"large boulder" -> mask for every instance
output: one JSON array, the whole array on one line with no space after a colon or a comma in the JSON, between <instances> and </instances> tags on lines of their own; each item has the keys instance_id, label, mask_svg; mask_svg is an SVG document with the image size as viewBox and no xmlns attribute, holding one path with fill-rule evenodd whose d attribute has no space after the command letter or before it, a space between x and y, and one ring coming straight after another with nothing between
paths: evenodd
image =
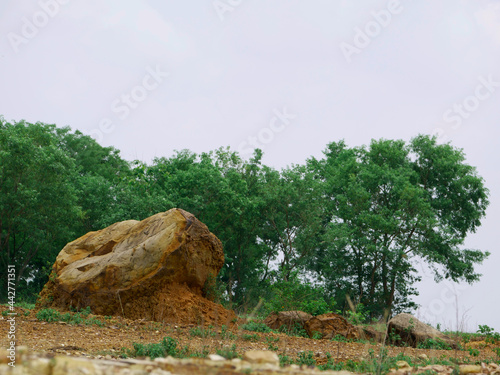
<instances>
[{"instance_id":1,"label":"large boulder","mask_svg":"<svg viewBox=\"0 0 500 375\"><path fill-rule=\"evenodd\" d=\"M405 344L416 348L418 344L427 340L428 339L441 340L453 348L457 348L457 344L453 340L436 329L420 321L410 314L405 313L401 313L389 320L387 330L387 340L394 344L399 345Z\"/></svg>"},{"instance_id":2,"label":"large boulder","mask_svg":"<svg viewBox=\"0 0 500 375\"><path fill-rule=\"evenodd\" d=\"M309 336L312 337L316 334L320 334L324 339L331 339L337 335L343 336L347 339L355 339L359 338L359 333L357 329L343 317L334 313L328 313L313 317L304 323L304 327Z\"/></svg>"},{"instance_id":3,"label":"large boulder","mask_svg":"<svg viewBox=\"0 0 500 375\"><path fill-rule=\"evenodd\" d=\"M265 324L272 329L278 330L283 326L290 329L296 325L300 325L300 327L303 327L306 321L312 318L312 315L302 311L282 311L280 312L275 312L270 314L264 321Z\"/></svg>"},{"instance_id":4,"label":"large boulder","mask_svg":"<svg viewBox=\"0 0 500 375\"><path fill-rule=\"evenodd\" d=\"M225 262L221 241L202 223L191 214L181 209L172 209L165 212L159 213L141 221L131 220L116 223L102 230L91 232L67 244L60 252L53 266L51 277L40 294L38 306L58 308L64 310L89 306L94 314L119 315L133 319L143 318L150 320L200 324L220 321L224 324L235 317L234 313L227 310L203 297L205 284L217 275Z\"/></svg>"}]
</instances>

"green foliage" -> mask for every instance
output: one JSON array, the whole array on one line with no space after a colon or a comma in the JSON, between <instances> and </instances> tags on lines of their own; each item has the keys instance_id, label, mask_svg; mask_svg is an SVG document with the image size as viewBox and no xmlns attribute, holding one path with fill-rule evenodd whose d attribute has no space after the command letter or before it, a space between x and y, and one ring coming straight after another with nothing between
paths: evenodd
<instances>
[{"instance_id":1,"label":"green foliage","mask_svg":"<svg viewBox=\"0 0 500 375\"><path fill-rule=\"evenodd\" d=\"M272 332L274 331L265 324L261 322L257 322L252 320L240 326L240 328L244 330L256 332L260 332L264 333L268 332Z\"/></svg>"},{"instance_id":2,"label":"green foliage","mask_svg":"<svg viewBox=\"0 0 500 375\"><path fill-rule=\"evenodd\" d=\"M133 351L130 356L139 357L148 357L152 359L152 360L159 357L165 357L170 356L175 357L179 357L181 352L177 349L177 340L170 337L164 337L160 343L156 344L150 344L132 343L133 347Z\"/></svg>"},{"instance_id":3,"label":"green foliage","mask_svg":"<svg viewBox=\"0 0 500 375\"><path fill-rule=\"evenodd\" d=\"M251 341L256 342L260 340L260 337L256 334L244 334L241 336L243 340L247 341Z\"/></svg>"},{"instance_id":4,"label":"green foliage","mask_svg":"<svg viewBox=\"0 0 500 375\"><path fill-rule=\"evenodd\" d=\"M304 352L299 352L297 358L295 362L298 365L315 366L316 362L314 354L312 351L310 351L306 353Z\"/></svg>"},{"instance_id":5,"label":"green foliage","mask_svg":"<svg viewBox=\"0 0 500 375\"><path fill-rule=\"evenodd\" d=\"M327 294L324 288L315 286L307 282L302 282L299 277L297 272L291 272L288 277L288 281L278 281L273 284L270 289L270 294L269 301L265 303L264 308L267 313L283 311L293 311L297 310L306 312L312 315L318 315L330 312L333 307L334 303L329 303L325 297Z\"/></svg>"},{"instance_id":6,"label":"green foliage","mask_svg":"<svg viewBox=\"0 0 500 375\"><path fill-rule=\"evenodd\" d=\"M279 349L277 345L274 345L281 339L278 337L271 337L267 336L269 337L265 337L265 341L267 345L268 343L268 350L275 351L276 351Z\"/></svg>"},{"instance_id":7,"label":"green foliage","mask_svg":"<svg viewBox=\"0 0 500 375\"><path fill-rule=\"evenodd\" d=\"M281 354L277 356L279 356L280 364L281 367L292 365L294 363L292 358L291 357L286 355Z\"/></svg>"},{"instance_id":8,"label":"green foliage","mask_svg":"<svg viewBox=\"0 0 500 375\"><path fill-rule=\"evenodd\" d=\"M500 333L494 331L494 329L486 325L479 325L479 328L477 332L478 333L485 336L485 340L487 343L491 343L493 344L500 340Z\"/></svg>"},{"instance_id":9,"label":"green foliage","mask_svg":"<svg viewBox=\"0 0 500 375\"><path fill-rule=\"evenodd\" d=\"M312 338L312 339L317 340L322 339L323 337L323 335L322 334L318 332L314 332Z\"/></svg>"},{"instance_id":10,"label":"green foliage","mask_svg":"<svg viewBox=\"0 0 500 375\"><path fill-rule=\"evenodd\" d=\"M236 345L234 344L230 347L226 347L219 349L216 350L216 353L221 356L227 359L229 359L238 358L239 356L236 349Z\"/></svg>"},{"instance_id":11,"label":"green foliage","mask_svg":"<svg viewBox=\"0 0 500 375\"><path fill-rule=\"evenodd\" d=\"M464 153L448 144L439 146L434 138L420 135L410 141L374 140L367 146L350 148L342 141L328 144L322 159L311 158L304 164L277 170L262 164L262 150L256 150L251 160L244 160L235 152L225 147L200 155L184 149L169 157L157 158L151 163L125 161L114 147L103 147L90 137L79 132L42 123L8 122L0 115L0 265L0 279L5 280L6 264L16 264L16 299L33 303L49 277L57 254L65 244L86 233L123 220L144 218L173 207L180 207L194 214L222 241L226 263L217 277L210 276L203 291L205 296L243 313L254 309L263 297L265 311L300 310L316 315L340 308L355 323L390 314L415 307L410 298L417 293L413 286L420 278L414 266L415 257L422 259L434 270L436 281L444 278L472 283L480 278L474 267L488 257L488 253L463 247L466 236L479 227L488 205L488 192L473 166L467 165ZM359 307L349 313L349 297ZM0 301L6 300L6 287L0 290Z\"/></svg>"},{"instance_id":12,"label":"green foliage","mask_svg":"<svg viewBox=\"0 0 500 375\"><path fill-rule=\"evenodd\" d=\"M347 310L347 318L350 323L354 325L360 325L364 323L369 320L369 314L368 310L367 312L363 303L359 303L356 307L355 311L350 310Z\"/></svg>"},{"instance_id":13,"label":"green foliage","mask_svg":"<svg viewBox=\"0 0 500 375\"><path fill-rule=\"evenodd\" d=\"M426 349L447 350L452 350L451 346L450 346L442 340L438 338L435 339L429 338L424 341L419 343L418 342L417 348Z\"/></svg>"},{"instance_id":14,"label":"green foliage","mask_svg":"<svg viewBox=\"0 0 500 375\"><path fill-rule=\"evenodd\" d=\"M228 330L226 325L222 325L221 328L220 334L219 334L221 339L237 340L237 337L233 332L229 331Z\"/></svg>"},{"instance_id":15,"label":"green foliage","mask_svg":"<svg viewBox=\"0 0 500 375\"><path fill-rule=\"evenodd\" d=\"M307 338L309 337L306 331L302 325L298 323L296 323L290 326L288 326L284 325L280 327L279 331L284 333L288 335L288 336L301 337Z\"/></svg>"},{"instance_id":16,"label":"green foliage","mask_svg":"<svg viewBox=\"0 0 500 375\"><path fill-rule=\"evenodd\" d=\"M365 305L371 316L382 317L387 313L384 309L389 308L389 315L416 307L409 298L417 292L412 286L420 279L414 266L414 256L424 259L435 272L435 279L449 278L455 281L463 280L469 282L478 281L479 275L474 270L474 265L482 262L490 253L461 248L468 233L474 232L479 225L488 204L488 191L473 167L466 164L463 152L448 145L439 145L433 137L417 136L408 144L402 141L382 140L373 140L369 146L348 148L343 141L330 143L324 153L326 157L322 160L310 159L308 165L323 183L328 226L324 236L326 248L316 248L315 263L311 269L318 272L325 278L328 289L335 290L335 299L341 306L345 304L346 294Z\"/></svg>"},{"instance_id":17,"label":"green foliage","mask_svg":"<svg viewBox=\"0 0 500 375\"><path fill-rule=\"evenodd\" d=\"M89 325L94 325L102 327L105 325L102 321L94 317L88 317L91 313L90 307L87 307L79 312L73 313L68 312L63 314L56 310L50 308L48 309L42 309L37 312L36 317L39 321L53 322L57 322L61 321L69 324L76 325L80 324Z\"/></svg>"},{"instance_id":18,"label":"green foliage","mask_svg":"<svg viewBox=\"0 0 500 375\"><path fill-rule=\"evenodd\" d=\"M189 332L191 336L198 337L206 338L209 337L214 337L218 334L214 331L212 325L207 328L205 328L201 326L196 326L198 327L191 328Z\"/></svg>"},{"instance_id":19,"label":"green foliage","mask_svg":"<svg viewBox=\"0 0 500 375\"><path fill-rule=\"evenodd\" d=\"M480 352L478 349L474 348L469 348L468 351L470 355L475 357L479 356Z\"/></svg>"},{"instance_id":20,"label":"green foliage","mask_svg":"<svg viewBox=\"0 0 500 375\"><path fill-rule=\"evenodd\" d=\"M495 347L497 348L493 348L493 350L500 359L500 347Z\"/></svg>"}]
</instances>

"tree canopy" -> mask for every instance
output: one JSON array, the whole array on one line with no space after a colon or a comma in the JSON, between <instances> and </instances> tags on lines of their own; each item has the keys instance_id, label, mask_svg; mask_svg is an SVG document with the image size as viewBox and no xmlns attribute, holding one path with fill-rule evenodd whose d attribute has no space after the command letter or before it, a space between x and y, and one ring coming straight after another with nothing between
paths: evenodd
<instances>
[{"instance_id":1,"label":"tree canopy","mask_svg":"<svg viewBox=\"0 0 500 375\"><path fill-rule=\"evenodd\" d=\"M414 283L421 278L414 266L416 260L424 262L434 270L436 281L445 278L457 281L476 282L480 276L474 269L489 255L486 251L463 248L465 237L479 228L488 204L488 191L474 167L467 164L463 151L448 144L437 144L435 138L420 135L407 142L400 140L373 140L370 145L350 148L342 141L329 143L321 159L311 158L302 165L295 165L279 170L262 164L262 151L256 150L251 160L243 160L238 153L227 148L196 154L188 150L177 151L172 156L156 158L150 165L140 161L125 161L116 149L99 145L95 140L77 131L40 123L9 123L0 117L0 255L2 280L8 264L16 264L18 284L24 299L33 300L47 279L51 265L64 245L89 231L101 229L117 221L132 219L139 220L177 206L193 213L222 241L225 253L225 264L217 279L219 297L236 309L254 308L263 298L269 308L293 302L293 296L309 294L312 302L302 304L314 312L348 308L348 300L362 304L369 315L377 318L416 307L411 297L417 294ZM0 299L5 299L5 288L0 291Z\"/></svg>"}]
</instances>

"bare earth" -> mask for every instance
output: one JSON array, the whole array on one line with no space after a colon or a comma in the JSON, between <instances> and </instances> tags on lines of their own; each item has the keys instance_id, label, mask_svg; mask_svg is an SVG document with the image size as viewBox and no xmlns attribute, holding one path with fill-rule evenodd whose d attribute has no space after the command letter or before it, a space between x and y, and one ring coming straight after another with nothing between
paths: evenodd
<instances>
[{"instance_id":1,"label":"bare earth","mask_svg":"<svg viewBox=\"0 0 500 375\"><path fill-rule=\"evenodd\" d=\"M235 343L236 350L240 355L251 349L272 350L279 354L295 358L300 351L313 352L318 365L326 362L326 353L330 353L332 358L338 361L359 361L367 357L370 349L378 353L382 344L336 342L288 336L282 333L259 333L242 330L237 323L227 328L233 335L224 339L220 337L220 326L212 329L219 333L214 337L201 338L193 336L190 331L196 326L169 324L139 320L131 320L114 317L109 319L99 316L95 317L106 323L104 327L79 325L71 325L61 322L50 323L38 321L32 311L28 316L24 316L24 310L17 310L19 314L16 318L16 346L28 346L29 351L44 352L50 355L60 354L83 357L112 359L119 358L123 348L131 349L133 342L145 344L160 342L166 335L178 340L178 348L189 347L190 352L207 352L212 355L217 349L230 348ZM473 357L466 351L417 349L387 346L390 357L402 353L414 357L425 354L430 358L456 358L463 362L469 360L473 362L488 360L499 360L492 348L500 346L500 342L493 346L482 341L476 341L466 345L480 350L479 356ZM0 348L7 348L9 324L6 317L0 315ZM251 341L245 340L243 335L258 335Z\"/></svg>"}]
</instances>

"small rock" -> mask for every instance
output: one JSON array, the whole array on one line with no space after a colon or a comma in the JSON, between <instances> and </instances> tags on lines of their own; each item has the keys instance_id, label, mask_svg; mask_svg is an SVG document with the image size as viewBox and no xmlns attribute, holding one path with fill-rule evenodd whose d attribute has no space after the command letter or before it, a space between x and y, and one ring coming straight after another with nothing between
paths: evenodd
<instances>
[{"instance_id":1,"label":"small rock","mask_svg":"<svg viewBox=\"0 0 500 375\"><path fill-rule=\"evenodd\" d=\"M266 363L274 365L279 366L279 359L278 355L274 352L270 351L256 350L250 350L244 353L243 359L251 363Z\"/></svg>"},{"instance_id":2,"label":"small rock","mask_svg":"<svg viewBox=\"0 0 500 375\"><path fill-rule=\"evenodd\" d=\"M207 357L211 360L214 361L224 361L227 359L219 355L215 354L211 354Z\"/></svg>"},{"instance_id":3,"label":"small rock","mask_svg":"<svg viewBox=\"0 0 500 375\"><path fill-rule=\"evenodd\" d=\"M411 368L411 366L405 361L398 361L397 360L396 365L399 369Z\"/></svg>"},{"instance_id":4,"label":"small rock","mask_svg":"<svg viewBox=\"0 0 500 375\"><path fill-rule=\"evenodd\" d=\"M480 365L460 365L459 367L461 375L465 374L480 373L482 372L482 369Z\"/></svg>"},{"instance_id":5,"label":"small rock","mask_svg":"<svg viewBox=\"0 0 500 375\"><path fill-rule=\"evenodd\" d=\"M423 354L419 354L418 357L418 359L424 360L428 360L428 356L427 355L422 353Z\"/></svg>"}]
</instances>

